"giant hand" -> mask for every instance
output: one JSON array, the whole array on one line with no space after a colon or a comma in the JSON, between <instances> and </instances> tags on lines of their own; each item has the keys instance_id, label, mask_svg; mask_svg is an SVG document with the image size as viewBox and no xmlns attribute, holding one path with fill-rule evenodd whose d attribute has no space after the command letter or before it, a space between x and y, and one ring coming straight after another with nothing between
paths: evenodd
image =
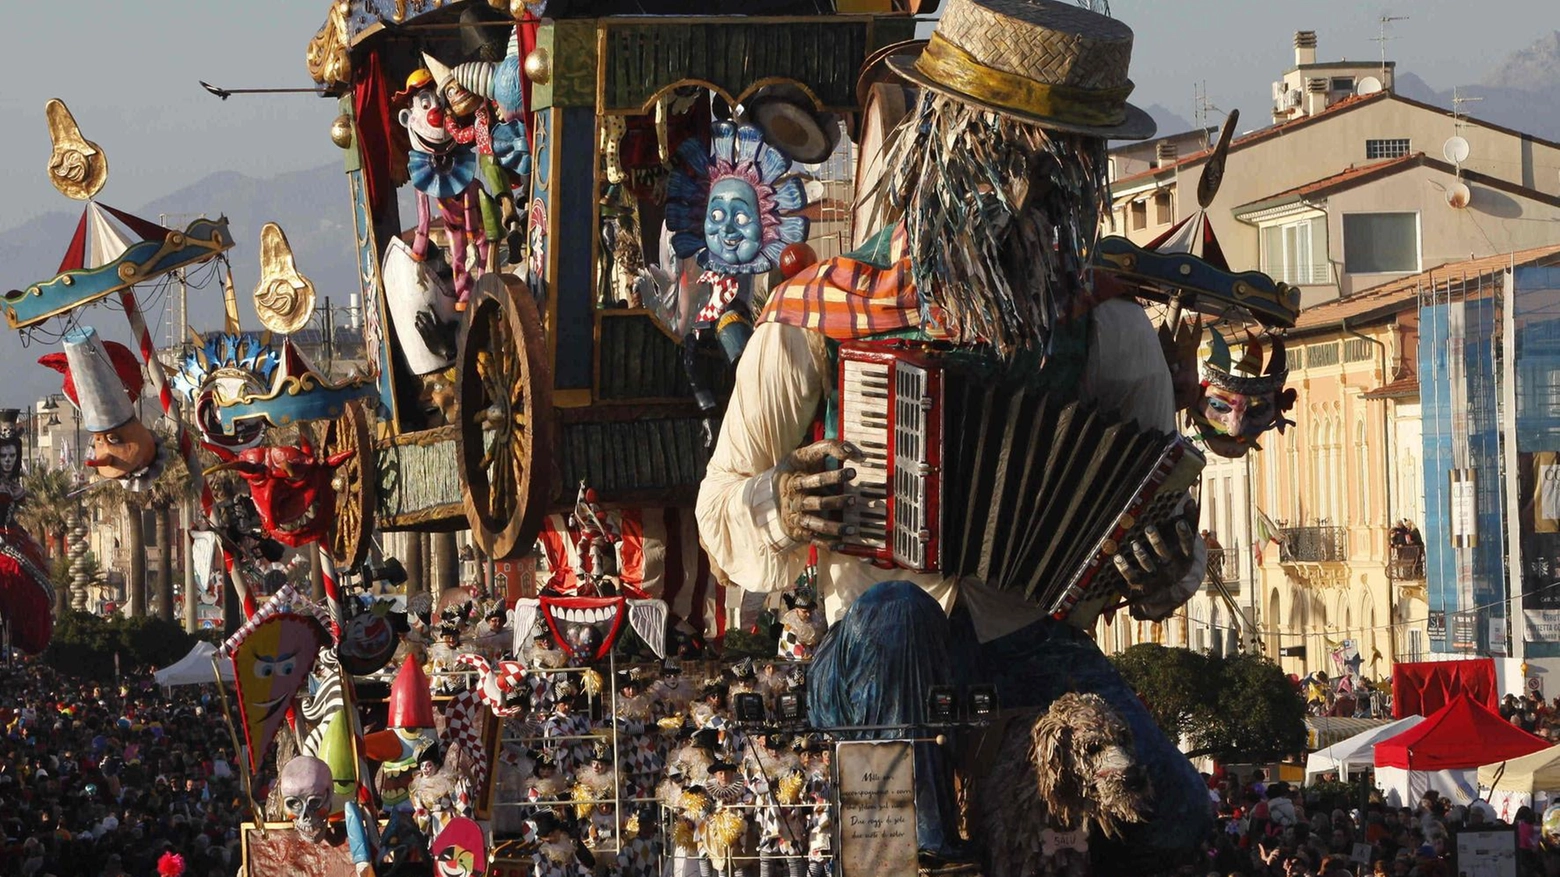
<instances>
[{"instance_id":1,"label":"giant hand","mask_svg":"<svg viewBox=\"0 0 1560 877\"><path fill-rule=\"evenodd\" d=\"M1201 581L1206 564L1206 555L1199 552L1200 540L1195 537L1194 525L1198 515L1198 505L1188 498L1183 507L1182 515L1169 527L1148 526L1141 537L1129 542L1112 560L1133 591L1130 600L1133 618L1156 621L1168 616L1189 598Z\"/></svg>"},{"instance_id":2,"label":"giant hand","mask_svg":"<svg viewBox=\"0 0 1560 877\"><path fill-rule=\"evenodd\" d=\"M791 452L776 473L776 489L784 528L791 538L802 543L817 543L826 547L837 546L841 537L854 534L854 528L828 517L828 513L840 511L855 505L856 497L840 493L841 489L855 477L855 469L843 466L828 470L828 461L833 460L843 463L862 460L863 456L860 450L850 443L838 440L829 440L814 443Z\"/></svg>"}]
</instances>

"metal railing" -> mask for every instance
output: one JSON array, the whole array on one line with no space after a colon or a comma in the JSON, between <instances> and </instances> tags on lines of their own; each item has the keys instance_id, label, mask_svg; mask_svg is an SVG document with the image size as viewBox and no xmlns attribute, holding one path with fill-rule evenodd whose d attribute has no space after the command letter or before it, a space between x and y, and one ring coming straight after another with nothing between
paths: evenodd
<instances>
[{"instance_id":1,"label":"metal railing","mask_svg":"<svg viewBox=\"0 0 1560 877\"><path fill-rule=\"evenodd\" d=\"M1287 527L1283 531L1282 562L1339 562L1347 560L1347 528L1330 526Z\"/></svg>"},{"instance_id":2,"label":"metal railing","mask_svg":"<svg viewBox=\"0 0 1560 877\"><path fill-rule=\"evenodd\" d=\"M1389 578L1394 581L1421 581L1425 579L1424 551L1423 545L1396 545L1390 547L1388 571Z\"/></svg>"},{"instance_id":3,"label":"metal railing","mask_svg":"<svg viewBox=\"0 0 1560 877\"><path fill-rule=\"evenodd\" d=\"M1216 579L1232 592L1239 589L1239 564L1235 549L1213 548L1207 550L1207 559L1204 584L1211 586Z\"/></svg>"}]
</instances>

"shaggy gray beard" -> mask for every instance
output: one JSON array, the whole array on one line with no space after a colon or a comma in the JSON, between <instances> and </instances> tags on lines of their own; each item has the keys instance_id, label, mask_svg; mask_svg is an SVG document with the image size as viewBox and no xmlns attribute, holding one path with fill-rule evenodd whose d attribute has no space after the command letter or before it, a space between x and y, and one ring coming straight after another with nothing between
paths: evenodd
<instances>
[{"instance_id":1,"label":"shaggy gray beard","mask_svg":"<svg viewBox=\"0 0 1560 877\"><path fill-rule=\"evenodd\" d=\"M878 185L875 219L885 224L905 220L914 279L921 298L923 319L933 317L931 304L942 310L948 324L942 327L960 344L986 343L1006 358L1022 347L1043 349L1055 327L1071 315L1102 218L1108 215L1109 193L1105 139L1051 131L931 91L888 137L884 176Z\"/></svg>"}]
</instances>

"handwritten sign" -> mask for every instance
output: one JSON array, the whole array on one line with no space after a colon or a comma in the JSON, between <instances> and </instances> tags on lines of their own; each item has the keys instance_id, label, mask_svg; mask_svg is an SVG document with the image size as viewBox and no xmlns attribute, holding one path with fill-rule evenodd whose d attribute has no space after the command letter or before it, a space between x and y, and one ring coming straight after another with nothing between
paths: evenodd
<instances>
[{"instance_id":1,"label":"handwritten sign","mask_svg":"<svg viewBox=\"0 0 1560 877\"><path fill-rule=\"evenodd\" d=\"M836 759L839 779L839 801L840 864L842 877L896 877L917 872L917 855L914 762L912 744L902 741L869 741L838 743Z\"/></svg>"}]
</instances>

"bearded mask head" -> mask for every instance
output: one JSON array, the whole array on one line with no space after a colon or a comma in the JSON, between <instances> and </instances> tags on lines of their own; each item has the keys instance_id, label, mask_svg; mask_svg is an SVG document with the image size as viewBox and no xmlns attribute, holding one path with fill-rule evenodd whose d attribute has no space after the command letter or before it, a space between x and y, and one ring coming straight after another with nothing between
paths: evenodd
<instances>
[{"instance_id":1,"label":"bearded mask head","mask_svg":"<svg viewBox=\"0 0 1560 877\"><path fill-rule=\"evenodd\" d=\"M287 762L278 777L278 789L286 814L293 822L298 835L307 841L316 842L322 840L327 829L332 797L333 778L329 766L317 757L299 755Z\"/></svg>"},{"instance_id":2,"label":"bearded mask head","mask_svg":"<svg viewBox=\"0 0 1560 877\"><path fill-rule=\"evenodd\" d=\"M1043 349L1055 327L1069 318L1080 297L1080 279L1106 206L1107 144L1101 137L1050 130L931 90L891 135L886 149L884 195L875 207L874 223L905 222L912 272L924 315L959 345L989 344L1005 357L1022 348Z\"/></svg>"}]
</instances>

